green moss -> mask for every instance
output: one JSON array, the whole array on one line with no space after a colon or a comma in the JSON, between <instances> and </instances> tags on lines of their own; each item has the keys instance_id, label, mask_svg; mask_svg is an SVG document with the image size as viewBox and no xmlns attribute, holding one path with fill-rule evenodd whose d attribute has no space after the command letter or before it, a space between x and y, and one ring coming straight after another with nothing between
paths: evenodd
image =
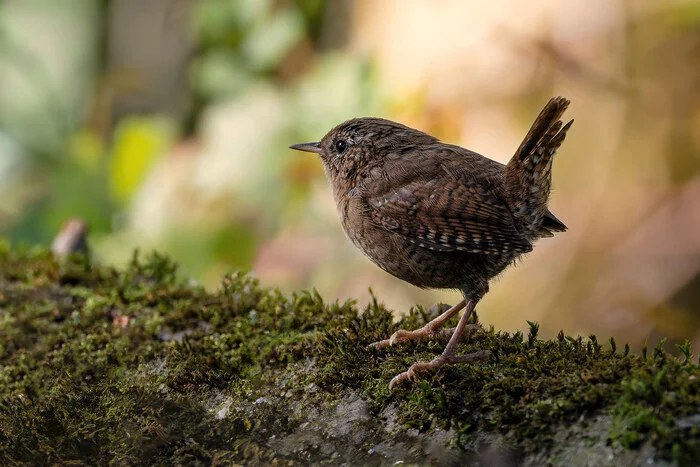
<instances>
[{"instance_id":1,"label":"green moss","mask_svg":"<svg viewBox=\"0 0 700 467\"><path fill-rule=\"evenodd\" d=\"M78 256L58 264L45 250L29 249L14 252L0 243L0 458L2 464L83 462L88 464L123 463L302 463L340 460L357 464L375 460L367 453L376 445L387 445L415 428L421 433L448 432L447 439L459 452L477 452L484 435L501 438L519 456L547 454L563 428L605 415L612 420L606 440L617 452L653 445L658 457L689 465L700 462L700 396L698 367L687 344L682 361L657 348L647 358L611 349L603 349L593 336L587 339L563 336L545 342L537 338L537 324L531 323L528 337L482 329L460 346L460 353L489 349L493 356L485 363L448 367L389 392L387 381L419 359L431 359L442 351L445 340L401 344L387 351L368 350L367 344L391 335L397 328L416 328L431 318L419 307L394 324L391 313L374 299L360 314L353 302L326 304L316 292L301 292L290 297L260 287L254 279L238 273L224 277L220 290L213 293L177 280L176 266L156 253L140 261L137 254L124 272L91 264ZM368 417L358 416L366 433L343 446L342 435L315 435L306 426L345 408L350 394L367 401ZM394 413L398 424L393 433L384 432L374 420ZM416 453L414 462L426 461Z\"/></svg>"}]
</instances>

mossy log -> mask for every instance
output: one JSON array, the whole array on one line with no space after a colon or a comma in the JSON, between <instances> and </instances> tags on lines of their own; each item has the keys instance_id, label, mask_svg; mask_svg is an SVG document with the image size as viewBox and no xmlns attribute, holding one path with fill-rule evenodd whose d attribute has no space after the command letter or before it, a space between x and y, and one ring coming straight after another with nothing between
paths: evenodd
<instances>
[{"instance_id":1,"label":"mossy log","mask_svg":"<svg viewBox=\"0 0 700 467\"><path fill-rule=\"evenodd\" d=\"M44 250L13 251L0 247L0 464L166 464L362 464L507 465L698 465L700 461L700 398L698 362L688 345L682 347L683 357L670 356L660 345L638 356L611 341L602 345L593 337L537 339L537 325L531 322L529 335L509 334L490 329L476 330L460 347L460 353L489 349L492 357L487 362L449 367L388 391L388 380L417 360L434 358L443 348L445 339L403 344L380 352L366 346L400 328L415 328L430 319L430 314L418 307L395 323L391 312L375 300L359 311L354 303L326 303L315 291L288 295L265 289L243 273L226 276L215 293L178 279L173 263L155 253L140 261L137 256L124 271L90 264L79 256L58 263Z\"/></svg>"}]
</instances>

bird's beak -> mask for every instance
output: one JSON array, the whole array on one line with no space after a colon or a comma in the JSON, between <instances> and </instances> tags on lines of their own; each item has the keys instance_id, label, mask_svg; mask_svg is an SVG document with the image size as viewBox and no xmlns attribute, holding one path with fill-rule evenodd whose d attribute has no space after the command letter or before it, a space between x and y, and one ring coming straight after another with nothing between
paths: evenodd
<instances>
[{"instance_id":1,"label":"bird's beak","mask_svg":"<svg viewBox=\"0 0 700 467\"><path fill-rule=\"evenodd\" d=\"M306 143L296 144L289 146L291 149L308 152L311 152L319 154L323 151L322 150L319 142L312 142L310 143Z\"/></svg>"}]
</instances>

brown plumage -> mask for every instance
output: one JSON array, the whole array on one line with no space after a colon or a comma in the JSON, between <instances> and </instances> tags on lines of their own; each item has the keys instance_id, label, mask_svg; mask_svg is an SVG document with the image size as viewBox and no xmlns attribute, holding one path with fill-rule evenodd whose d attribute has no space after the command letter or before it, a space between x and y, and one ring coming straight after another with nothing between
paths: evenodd
<instances>
[{"instance_id":1,"label":"brown plumage","mask_svg":"<svg viewBox=\"0 0 700 467\"><path fill-rule=\"evenodd\" d=\"M465 299L419 330L413 331L400 330L388 339L374 344L378 349L405 340L434 336L447 320L466 306L466 310L442 355L429 363L419 362L392 380L392 385L411 377L418 371L437 368L445 364L483 359L489 356L484 352L456 357L456 347L476 304L488 290L489 280L500 273L519 256L532 250L534 240L566 230L566 226L548 211L552 161L573 121L563 125L560 118L570 103L566 98L558 97L551 99L540 113L513 157L506 166L467 149L441 142L432 136L391 121L377 118L357 118L342 123L326 134L320 142L292 145L293 149L318 153L332 186L343 229L352 242L377 265L389 273L418 287L460 289Z\"/></svg>"}]
</instances>

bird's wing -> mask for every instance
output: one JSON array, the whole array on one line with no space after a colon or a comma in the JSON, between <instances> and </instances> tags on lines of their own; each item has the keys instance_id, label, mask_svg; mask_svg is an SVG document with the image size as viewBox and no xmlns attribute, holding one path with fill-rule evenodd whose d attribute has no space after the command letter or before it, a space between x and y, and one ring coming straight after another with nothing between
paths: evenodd
<instances>
[{"instance_id":1,"label":"bird's wing","mask_svg":"<svg viewBox=\"0 0 700 467\"><path fill-rule=\"evenodd\" d=\"M370 216L374 223L390 231L400 234L408 240L422 247L438 251L459 251L484 254L501 254L506 252L523 253L532 250L532 244L516 230L512 216L505 203L486 188L475 181L455 180L446 181L437 179L427 181L423 179L410 182L398 189L383 195L369 198Z\"/></svg>"}]
</instances>

